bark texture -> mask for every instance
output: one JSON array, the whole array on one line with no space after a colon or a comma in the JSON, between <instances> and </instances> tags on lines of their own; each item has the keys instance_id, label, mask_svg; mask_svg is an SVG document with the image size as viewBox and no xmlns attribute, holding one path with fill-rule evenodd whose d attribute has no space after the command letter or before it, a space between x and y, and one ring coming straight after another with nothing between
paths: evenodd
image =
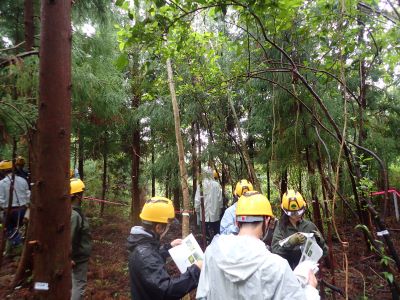
<instances>
[{"instance_id":1,"label":"bark texture","mask_svg":"<svg viewBox=\"0 0 400 300\"><path fill-rule=\"evenodd\" d=\"M71 1L62 1L42 1L41 6L40 80L39 85L40 95L39 112L34 153L35 157L35 179L33 190L35 201L32 205L31 218L33 234L30 243L33 247L34 254L33 261L33 280L35 284L42 283L42 289L35 289L35 299L70 299L71 289L71 269L70 254L71 250L70 231L71 204L69 194L70 190L69 173L71 110Z\"/></svg>"}]
</instances>

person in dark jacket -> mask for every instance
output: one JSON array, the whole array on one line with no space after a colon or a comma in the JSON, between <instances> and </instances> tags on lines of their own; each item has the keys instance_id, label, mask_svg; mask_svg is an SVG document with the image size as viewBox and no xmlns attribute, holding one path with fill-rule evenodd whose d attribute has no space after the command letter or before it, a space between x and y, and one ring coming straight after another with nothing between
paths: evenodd
<instances>
[{"instance_id":1,"label":"person in dark jacket","mask_svg":"<svg viewBox=\"0 0 400 300\"><path fill-rule=\"evenodd\" d=\"M291 268L294 269L299 263L302 253L301 246L306 242L306 237L300 232L309 233L313 233L318 244L323 251L323 256L327 255L328 248L322 235L315 224L310 221L303 219L306 208L306 203L301 194L292 190L288 190L283 196L281 205L283 212L278 224L275 228L272 240L272 252L279 255L287 260ZM281 241L288 237L290 237L286 243L280 244Z\"/></svg>"},{"instance_id":2,"label":"person in dark jacket","mask_svg":"<svg viewBox=\"0 0 400 300\"><path fill-rule=\"evenodd\" d=\"M70 189L72 210L71 213L71 236L72 252L71 256L72 262L72 291L71 300L79 300L83 299L87 282L87 276L88 264L92 247L88 221L82 211L81 203L85 186L81 179L74 178L70 180Z\"/></svg>"},{"instance_id":3,"label":"person in dark jacket","mask_svg":"<svg viewBox=\"0 0 400 300\"><path fill-rule=\"evenodd\" d=\"M130 284L131 286L131 297L135 300L170 300L179 299L192 290L196 288L199 280L202 262L200 261L188 267L187 271L179 276L172 278L167 272L165 268L166 259L169 255L168 249L181 244L182 240L178 239L160 247L160 239L165 235L169 228L169 223L174 219L175 215L174 208L171 200L163 197L153 197L144 204L140 217L142 221L142 226L136 226L132 227L128 240Z\"/></svg>"}]
</instances>

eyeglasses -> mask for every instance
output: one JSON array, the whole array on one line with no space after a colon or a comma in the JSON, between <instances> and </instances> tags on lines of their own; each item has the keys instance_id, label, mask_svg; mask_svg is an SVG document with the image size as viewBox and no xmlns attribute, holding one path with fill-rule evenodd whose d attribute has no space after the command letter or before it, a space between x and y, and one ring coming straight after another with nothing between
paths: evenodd
<instances>
[{"instance_id":1,"label":"eyeglasses","mask_svg":"<svg viewBox=\"0 0 400 300\"><path fill-rule=\"evenodd\" d=\"M305 210L305 208L303 208L301 209L296 211L292 211L284 210L285 214L289 216L302 216L304 214Z\"/></svg>"}]
</instances>

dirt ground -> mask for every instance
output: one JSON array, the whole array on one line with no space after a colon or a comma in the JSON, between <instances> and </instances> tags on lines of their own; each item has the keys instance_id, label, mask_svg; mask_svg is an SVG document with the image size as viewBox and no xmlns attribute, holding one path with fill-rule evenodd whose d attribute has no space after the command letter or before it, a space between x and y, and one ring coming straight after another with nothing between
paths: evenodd
<instances>
[{"instance_id":1,"label":"dirt ground","mask_svg":"<svg viewBox=\"0 0 400 300\"><path fill-rule=\"evenodd\" d=\"M116 299L121 300L130 299L129 278L127 263L127 254L125 242L131 227L127 217L123 217L116 209L105 213L103 218L97 217L95 211L89 212L93 241L93 252L89 263L88 282L87 290L85 299L98 300ZM348 271L348 293L350 299L392 299L390 290L383 276L379 260L373 253L367 251L361 232L354 229L355 224L340 224L339 232L348 232L340 237L350 243L347 249ZM0 270L0 299L32 299L31 286L29 282L13 291L8 288L13 278L18 261L18 257L5 259ZM335 285L345 290L344 258L342 245L336 240L334 246ZM388 219L388 227L397 251L400 252L400 224L393 219ZM164 239L170 241L180 236L180 224L174 224ZM328 288L320 286L322 299L344 299L335 292L336 298L332 295L332 291ZM332 276L326 266L322 263L320 273L327 282L332 283ZM167 265L168 272L174 276L178 276L179 272L172 260L168 260ZM394 280L400 281L399 272L392 271L396 275ZM195 234L196 238L201 242L201 235ZM191 298L194 299L195 292L191 293Z\"/></svg>"}]
</instances>

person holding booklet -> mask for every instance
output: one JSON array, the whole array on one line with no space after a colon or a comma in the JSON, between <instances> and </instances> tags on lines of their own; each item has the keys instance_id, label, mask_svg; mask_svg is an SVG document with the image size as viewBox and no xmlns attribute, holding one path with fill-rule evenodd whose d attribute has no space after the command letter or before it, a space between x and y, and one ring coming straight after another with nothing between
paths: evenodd
<instances>
[{"instance_id":1,"label":"person holding booklet","mask_svg":"<svg viewBox=\"0 0 400 300\"><path fill-rule=\"evenodd\" d=\"M197 287L198 282L202 265L202 260L197 260L187 268L186 272L177 277L172 278L167 272L165 268L166 259L169 255L168 250L183 243L181 239L177 239L168 244L164 245L160 247L160 240L168 231L170 222L175 218L175 211L171 200L163 197L154 197L146 201L141 212L140 217L142 221L142 226L136 226L132 227L128 240L129 262L128 262L130 278L131 292L132 299L137 300L170 300L179 299Z\"/></svg>"},{"instance_id":2,"label":"person holding booklet","mask_svg":"<svg viewBox=\"0 0 400 300\"><path fill-rule=\"evenodd\" d=\"M306 208L306 202L299 192L293 190L289 190L283 195L282 200L281 207L283 211L281 218L274 231L272 242L272 252L281 256L287 260L291 268L294 269L299 263L302 253L301 245L302 247L306 241L306 236L301 233L313 233L316 241L321 249L323 250L324 257L329 251L324 239L315 224L310 221L303 219ZM283 243L282 241L288 238L288 240Z\"/></svg>"},{"instance_id":3,"label":"person holding booklet","mask_svg":"<svg viewBox=\"0 0 400 300\"><path fill-rule=\"evenodd\" d=\"M251 191L242 195L238 201L236 212L236 220L239 230L238 235L229 234L216 236L205 252L204 264L201 273L196 295L196 299L218 300L223 299L231 299L240 300L244 299L261 300L273 299L308 300L320 299L318 290L316 289L317 281L312 270L308 269L306 283L302 286L285 259L269 251L261 240L267 231L273 215L270 203L266 197L256 191Z\"/></svg>"}]
</instances>

